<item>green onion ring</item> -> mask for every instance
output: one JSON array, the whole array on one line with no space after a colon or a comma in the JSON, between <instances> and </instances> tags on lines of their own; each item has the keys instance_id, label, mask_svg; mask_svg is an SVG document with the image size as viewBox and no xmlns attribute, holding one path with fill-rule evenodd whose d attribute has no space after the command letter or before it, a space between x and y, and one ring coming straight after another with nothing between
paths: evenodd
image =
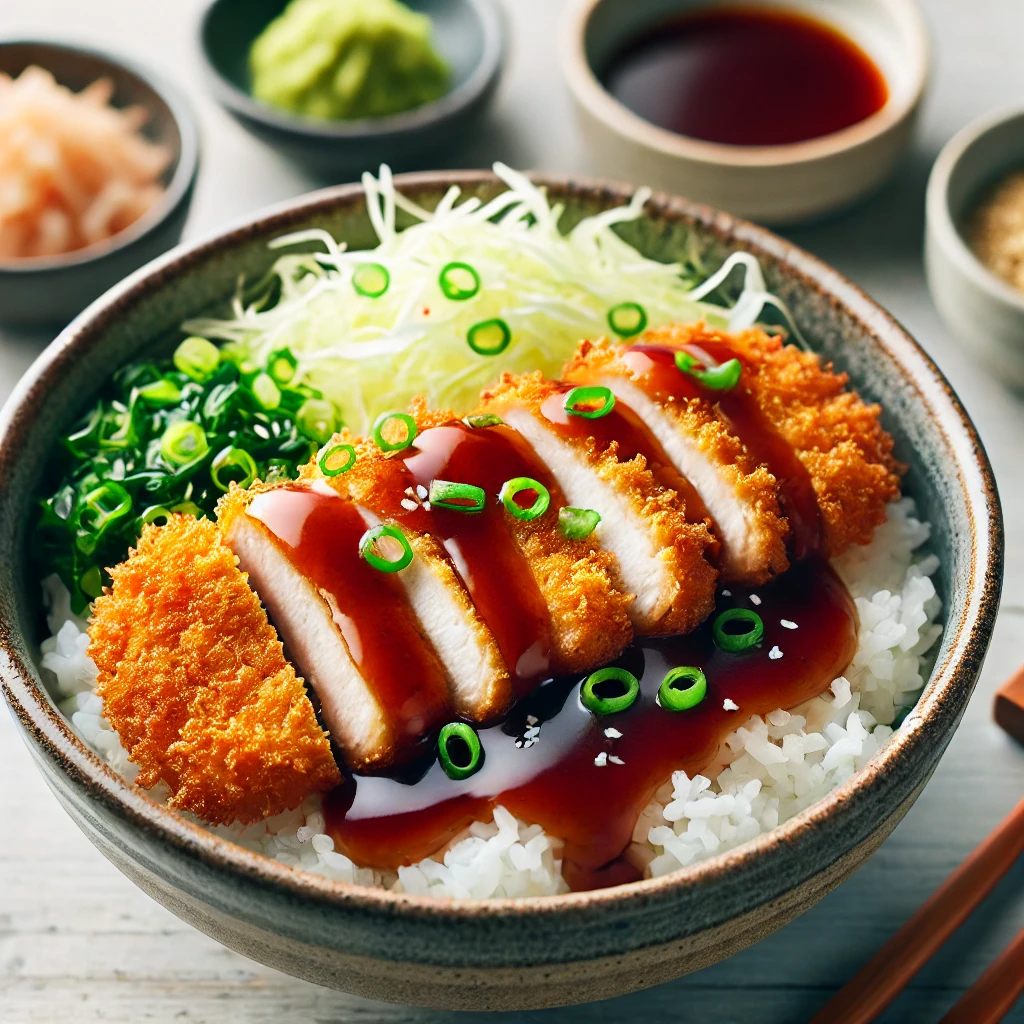
<instances>
[{"instance_id":1,"label":"green onion ring","mask_svg":"<svg viewBox=\"0 0 1024 1024\"><path fill-rule=\"evenodd\" d=\"M602 386L583 386L573 388L567 392L563 401L563 408L568 415L591 419L601 418L607 415L613 410L616 401L614 395L609 388ZM590 403L601 402L597 408L591 408Z\"/></svg>"},{"instance_id":2,"label":"green onion ring","mask_svg":"<svg viewBox=\"0 0 1024 1024\"><path fill-rule=\"evenodd\" d=\"M170 425L162 435L160 449L162 457L170 466L183 466L202 458L207 454L209 447L205 431L196 423L188 421L180 421Z\"/></svg>"},{"instance_id":3,"label":"green onion ring","mask_svg":"<svg viewBox=\"0 0 1024 1024\"><path fill-rule=\"evenodd\" d=\"M289 348L285 347L270 354L266 366L266 371L278 386L288 385L294 379L299 362Z\"/></svg>"},{"instance_id":4,"label":"green onion ring","mask_svg":"<svg viewBox=\"0 0 1024 1024\"><path fill-rule=\"evenodd\" d=\"M612 666L594 672L583 683L580 693L580 700L587 709L599 715L608 715L626 710L638 699L640 687L637 677L627 670ZM598 686L612 681L618 683L622 692L616 696L604 697L598 693Z\"/></svg>"},{"instance_id":5,"label":"green onion ring","mask_svg":"<svg viewBox=\"0 0 1024 1024\"><path fill-rule=\"evenodd\" d=\"M478 322L471 327L467 335L467 342L470 348L478 354L485 356L494 356L499 354L507 348L511 342L511 331L507 323L499 318Z\"/></svg>"},{"instance_id":6,"label":"green onion ring","mask_svg":"<svg viewBox=\"0 0 1024 1024\"><path fill-rule=\"evenodd\" d=\"M149 525L153 524L160 525L166 525L172 515L171 510L161 505L154 505L146 509L142 514L141 519L144 524ZM163 520L163 522L158 522L158 520Z\"/></svg>"},{"instance_id":7,"label":"green onion ring","mask_svg":"<svg viewBox=\"0 0 1024 1024\"><path fill-rule=\"evenodd\" d=\"M233 469L242 470L242 478L236 481L239 487L246 488L257 478L259 471L254 459L245 449L229 446L220 451L213 460L210 471L211 478L218 489L224 492L229 491L230 481L223 480L222 473Z\"/></svg>"},{"instance_id":8,"label":"green onion ring","mask_svg":"<svg viewBox=\"0 0 1024 1024\"><path fill-rule=\"evenodd\" d=\"M527 521L538 518L546 512L550 503L550 493L546 487L537 480L527 477L519 477L508 480L504 483L499 494L499 498L508 512L516 519ZM517 494L530 490L535 491L538 496L531 507L523 509L514 500Z\"/></svg>"},{"instance_id":9,"label":"green onion ring","mask_svg":"<svg viewBox=\"0 0 1024 1024\"><path fill-rule=\"evenodd\" d=\"M684 711L695 707L703 701L707 694L707 679L702 670L692 666L684 666L672 669L666 674L659 688L658 699L661 706L671 711ZM690 684L684 687L677 687L678 682L685 682Z\"/></svg>"},{"instance_id":10,"label":"green onion ring","mask_svg":"<svg viewBox=\"0 0 1024 1024\"><path fill-rule=\"evenodd\" d=\"M699 364L699 360L690 353L680 351L675 354L675 362L678 369L683 372L688 374L710 389L721 391L731 390L738 384L742 374L742 365L738 359L732 358L717 366L705 369L695 369Z\"/></svg>"},{"instance_id":11,"label":"green onion ring","mask_svg":"<svg viewBox=\"0 0 1024 1024\"><path fill-rule=\"evenodd\" d=\"M601 521L601 517L599 513L593 510L565 506L559 509L558 519L559 529L566 538L572 540L582 540L589 536Z\"/></svg>"},{"instance_id":12,"label":"green onion ring","mask_svg":"<svg viewBox=\"0 0 1024 1024\"><path fill-rule=\"evenodd\" d=\"M97 598L103 595L103 589L102 572L99 566L94 565L84 572L79 580L79 587L86 595L92 598Z\"/></svg>"},{"instance_id":13,"label":"green onion ring","mask_svg":"<svg viewBox=\"0 0 1024 1024\"><path fill-rule=\"evenodd\" d=\"M182 395L180 388L172 381L166 378L162 379L139 388L137 392L139 398L149 405L160 407L175 405L181 401Z\"/></svg>"},{"instance_id":14,"label":"green onion ring","mask_svg":"<svg viewBox=\"0 0 1024 1024\"><path fill-rule=\"evenodd\" d=\"M359 295L373 299L378 298L387 292L390 284L390 275L386 267L379 263L373 262L361 263L353 272L352 281L353 288Z\"/></svg>"},{"instance_id":15,"label":"green onion ring","mask_svg":"<svg viewBox=\"0 0 1024 1024\"><path fill-rule=\"evenodd\" d=\"M439 734L437 746L440 764L448 777L456 781L464 780L479 771L483 761L483 749L478 735L471 726L463 722L453 722L442 727ZM453 740L457 744L452 748Z\"/></svg>"},{"instance_id":16,"label":"green onion ring","mask_svg":"<svg viewBox=\"0 0 1024 1024\"><path fill-rule=\"evenodd\" d=\"M607 321L612 331L621 338L628 338L642 333L646 327L648 322L647 314L642 306L635 302L623 302L613 307L607 314Z\"/></svg>"},{"instance_id":17,"label":"green onion ring","mask_svg":"<svg viewBox=\"0 0 1024 1024\"><path fill-rule=\"evenodd\" d=\"M190 515L197 519L202 518L205 514L201 508L192 501L184 501L171 507L171 512Z\"/></svg>"},{"instance_id":18,"label":"green onion ring","mask_svg":"<svg viewBox=\"0 0 1024 1024\"><path fill-rule=\"evenodd\" d=\"M438 281L442 292L449 299L453 301L464 301L473 297L479 292L481 285L479 274L472 266L464 262L453 261L445 265L440 272Z\"/></svg>"},{"instance_id":19,"label":"green onion ring","mask_svg":"<svg viewBox=\"0 0 1024 1024\"><path fill-rule=\"evenodd\" d=\"M712 634L714 642L721 650L732 653L744 651L759 644L763 638L764 626L761 617L753 610L742 608L732 608L718 615L712 625ZM734 622L747 624L747 631L740 633L727 632L725 627Z\"/></svg>"},{"instance_id":20,"label":"green onion ring","mask_svg":"<svg viewBox=\"0 0 1024 1024\"><path fill-rule=\"evenodd\" d=\"M318 462L319 468L326 477L334 477L345 473L353 468L357 460L357 455L354 447L349 444L335 444L326 449L320 456ZM345 454L345 462L339 465L332 464L336 456Z\"/></svg>"},{"instance_id":21,"label":"green onion ring","mask_svg":"<svg viewBox=\"0 0 1024 1024\"><path fill-rule=\"evenodd\" d=\"M413 559L413 552L409 543L403 532L398 527L391 524L381 524L366 531L359 542L359 554L371 566L380 571L390 573L399 571L407 567ZM400 556L394 560L387 559L375 552L375 545L381 538L389 538L398 542L402 550Z\"/></svg>"},{"instance_id":22,"label":"green onion ring","mask_svg":"<svg viewBox=\"0 0 1024 1024\"><path fill-rule=\"evenodd\" d=\"M315 398L307 398L295 413L295 421L301 432L308 438L318 444L325 444L334 433L337 426L336 410L333 404L327 400Z\"/></svg>"},{"instance_id":23,"label":"green onion ring","mask_svg":"<svg viewBox=\"0 0 1024 1024\"><path fill-rule=\"evenodd\" d=\"M435 479L430 482L428 500L431 506L466 513L477 513L484 510L486 502L486 493L480 486Z\"/></svg>"},{"instance_id":24,"label":"green onion ring","mask_svg":"<svg viewBox=\"0 0 1024 1024\"><path fill-rule=\"evenodd\" d=\"M220 363L220 353L217 347L207 339L199 336L192 336L187 338L178 345L173 355L173 363L176 368L194 381L202 383L209 379L217 369Z\"/></svg>"},{"instance_id":25,"label":"green onion ring","mask_svg":"<svg viewBox=\"0 0 1024 1024\"><path fill-rule=\"evenodd\" d=\"M262 372L253 379L250 388L262 408L268 411L278 408L281 402L281 392L270 373Z\"/></svg>"},{"instance_id":26,"label":"green onion ring","mask_svg":"<svg viewBox=\"0 0 1024 1024\"><path fill-rule=\"evenodd\" d=\"M382 451L388 452L402 450L411 446L418 433L418 429L414 419L410 414L399 412L386 412L378 416L373 425L372 432L373 440ZM394 443L387 441L383 435L384 427L392 421L396 421L404 425L406 436L400 441Z\"/></svg>"},{"instance_id":27,"label":"green onion ring","mask_svg":"<svg viewBox=\"0 0 1024 1024\"><path fill-rule=\"evenodd\" d=\"M492 426L503 425L504 421L498 416L494 414L479 414L467 416L462 420L469 428L483 428Z\"/></svg>"}]
</instances>

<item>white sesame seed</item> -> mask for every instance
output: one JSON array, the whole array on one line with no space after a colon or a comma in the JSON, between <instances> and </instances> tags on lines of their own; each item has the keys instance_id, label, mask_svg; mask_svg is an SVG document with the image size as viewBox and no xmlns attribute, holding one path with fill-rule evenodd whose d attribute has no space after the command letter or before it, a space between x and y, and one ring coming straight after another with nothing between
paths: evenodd
<instances>
[{"instance_id":1,"label":"white sesame seed","mask_svg":"<svg viewBox=\"0 0 1024 1024\"><path fill-rule=\"evenodd\" d=\"M769 658L772 660L777 660L783 658L783 653L778 646L774 646L769 653Z\"/></svg>"},{"instance_id":2,"label":"white sesame seed","mask_svg":"<svg viewBox=\"0 0 1024 1024\"><path fill-rule=\"evenodd\" d=\"M604 730L604 735L610 739L614 739L621 738L623 734L617 729L613 727L609 727Z\"/></svg>"},{"instance_id":3,"label":"white sesame seed","mask_svg":"<svg viewBox=\"0 0 1024 1024\"><path fill-rule=\"evenodd\" d=\"M731 597L732 595L731 591L726 589L721 590L721 595L725 597Z\"/></svg>"},{"instance_id":4,"label":"white sesame seed","mask_svg":"<svg viewBox=\"0 0 1024 1024\"><path fill-rule=\"evenodd\" d=\"M422 508L426 511L430 511L431 507L431 505L429 501L424 501L422 505Z\"/></svg>"},{"instance_id":5,"label":"white sesame seed","mask_svg":"<svg viewBox=\"0 0 1024 1024\"><path fill-rule=\"evenodd\" d=\"M723 703L723 709L727 711L735 711L739 709L739 707L731 698L726 698Z\"/></svg>"},{"instance_id":6,"label":"white sesame seed","mask_svg":"<svg viewBox=\"0 0 1024 1024\"><path fill-rule=\"evenodd\" d=\"M749 601L756 606L760 606L762 602L760 597L755 594L749 595Z\"/></svg>"},{"instance_id":7,"label":"white sesame seed","mask_svg":"<svg viewBox=\"0 0 1024 1024\"><path fill-rule=\"evenodd\" d=\"M410 486L405 489L404 493L411 497L415 497L415 492L412 486Z\"/></svg>"},{"instance_id":8,"label":"white sesame seed","mask_svg":"<svg viewBox=\"0 0 1024 1024\"><path fill-rule=\"evenodd\" d=\"M595 756L594 762L595 766L600 767L606 766L608 762L608 755L606 751L602 751Z\"/></svg>"},{"instance_id":9,"label":"white sesame seed","mask_svg":"<svg viewBox=\"0 0 1024 1024\"><path fill-rule=\"evenodd\" d=\"M787 629L794 630L798 628L797 623L791 620L785 619L781 619L780 623L783 627Z\"/></svg>"},{"instance_id":10,"label":"white sesame seed","mask_svg":"<svg viewBox=\"0 0 1024 1024\"><path fill-rule=\"evenodd\" d=\"M527 725L531 726L537 724L539 720L536 716L531 714L527 716L526 721Z\"/></svg>"},{"instance_id":11,"label":"white sesame seed","mask_svg":"<svg viewBox=\"0 0 1024 1024\"><path fill-rule=\"evenodd\" d=\"M418 507L416 502L409 498L403 498L400 503L403 508L407 510L412 511Z\"/></svg>"},{"instance_id":12,"label":"white sesame seed","mask_svg":"<svg viewBox=\"0 0 1024 1024\"><path fill-rule=\"evenodd\" d=\"M417 485L416 489L416 493L419 498L424 499L428 498L429 491L425 486L421 485Z\"/></svg>"},{"instance_id":13,"label":"white sesame seed","mask_svg":"<svg viewBox=\"0 0 1024 1024\"><path fill-rule=\"evenodd\" d=\"M625 763L623 759L615 755L609 755L608 761L615 764L622 765Z\"/></svg>"}]
</instances>

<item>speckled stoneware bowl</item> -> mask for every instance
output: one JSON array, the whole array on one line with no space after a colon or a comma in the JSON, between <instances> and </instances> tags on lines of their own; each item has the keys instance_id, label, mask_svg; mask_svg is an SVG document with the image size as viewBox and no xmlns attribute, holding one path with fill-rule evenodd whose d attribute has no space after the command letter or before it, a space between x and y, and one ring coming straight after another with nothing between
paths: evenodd
<instances>
[{"instance_id":1,"label":"speckled stoneware bowl","mask_svg":"<svg viewBox=\"0 0 1024 1024\"><path fill-rule=\"evenodd\" d=\"M778 828L727 854L658 879L587 893L512 901L441 901L361 888L297 871L217 838L154 802L110 771L73 733L45 695L31 657L41 629L38 586L24 558L35 493L56 439L117 366L174 340L177 325L230 295L239 273L260 274L272 260L265 243L280 233L316 225L359 247L373 243L360 189L346 186L303 197L214 238L174 251L128 279L81 315L36 362L6 407L0 427L0 663L5 693L41 770L64 807L101 851L146 892L191 924L256 960L318 983L382 999L441 1007L506 1009L551 1006L614 996L700 969L767 935L803 911L850 875L886 838L922 790L959 722L979 673L995 619L1001 581L1003 540L997 493L986 454L955 395L923 351L887 314L833 270L760 228L681 200L655 195L644 220L627 227L628 239L652 256L670 258L696 249L710 266L736 248L759 257L771 288L785 299L817 349L851 375L861 393L884 404L886 425L898 438L897 454L911 466L906 485L933 526L946 628L934 671L916 709L877 759L826 798ZM622 187L544 179L571 219L622 203L629 194ZM432 206L453 182L488 197L500 186L487 172L401 177L399 186L419 203Z\"/></svg>"}]
</instances>

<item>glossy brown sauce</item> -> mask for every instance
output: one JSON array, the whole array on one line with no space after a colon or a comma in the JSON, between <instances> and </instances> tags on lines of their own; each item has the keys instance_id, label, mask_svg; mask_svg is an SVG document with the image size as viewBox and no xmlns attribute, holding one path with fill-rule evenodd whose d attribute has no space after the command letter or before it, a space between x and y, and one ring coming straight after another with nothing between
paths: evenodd
<instances>
[{"instance_id":1,"label":"glossy brown sauce","mask_svg":"<svg viewBox=\"0 0 1024 1024\"><path fill-rule=\"evenodd\" d=\"M359 541L370 526L355 504L339 497L327 487L315 485L311 488L280 488L257 495L248 506L247 515L262 524L271 540L299 572L312 582L328 605L355 665L371 687L393 729L399 754L415 753L415 743L450 718L445 673L432 647L420 632L418 622L398 578L375 569L359 556Z\"/></svg>"},{"instance_id":2,"label":"glossy brown sauce","mask_svg":"<svg viewBox=\"0 0 1024 1024\"><path fill-rule=\"evenodd\" d=\"M696 488L675 467L659 442L633 410L619 401L607 415L593 419L568 414L564 407L565 396L575 385L566 384L542 403L541 413L556 429L559 436L568 441L580 443L602 452L615 444L619 461L628 461L639 455L643 456L656 480L663 486L674 490L683 499L687 520L691 522L711 521L708 511Z\"/></svg>"},{"instance_id":3,"label":"glossy brown sauce","mask_svg":"<svg viewBox=\"0 0 1024 1024\"><path fill-rule=\"evenodd\" d=\"M602 80L611 93L643 119L677 134L716 143L741 146L765 146L790 144L824 136L858 123L880 110L889 98L886 80L870 58L851 40L826 24L796 13L737 6L719 7L669 20L627 43L611 60Z\"/></svg>"},{"instance_id":4,"label":"glossy brown sauce","mask_svg":"<svg viewBox=\"0 0 1024 1024\"><path fill-rule=\"evenodd\" d=\"M788 547L793 558L800 559L820 549L822 532L820 512L810 474L795 450L767 419L742 377L737 386L729 391L717 391L706 387L691 375L680 371L675 363L676 348L636 343L624 352L623 359L637 377L639 385L646 393L660 402L682 403L699 397L712 405L725 425L746 447L755 463L765 465L778 482L781 511L789 521ZM745 367L749 364L742 350L719 338L702 338L700 343L683 347L705 366L715 366L737 357Z\"/></svg>"},{"instance_id":5,"label":"glossy brown sauce","mask_svg":"<svg viewBox=\"0 0 1024 1024\"><path fill-rule=\"evenodd\" d=\"M529 565L514 536L515 522L497 498L505 481L522 475L536 479L554 492L555 485L547 469L518 434L506 426L472 428L458 422L425 430L415 438L414 445L399 454L414 490L417 486L428 489L434 478L482 487L488 497L485 509L477 514L437 508L412 510L393 500L380 513L436 537L444 546L483 621L489 626L513 676L513 688L517 696L526 694L552 672L552 629L550 613ZM558 516L554 500L547 516Z\"/></svg>"},{"instance_id":6,"label":"glossy brown sauce","mask_svg":"<svg viewBox=\"0 0 1024 1024\"><path fill-rule=\"evenodd\" d=\"M852 598L826 562L813 557L757 592L765 631L761 646L739 654L724 653L712 643L710 621L688 636L636 643L616 662L641 678L641 696L631 708L614 716L598 717L583 708L578 698L581 677L549 681L517 705L503 724L479 732L485 753L482 770L462 783L450 780L433 760L414 784L381 777L350 777L325 800L326 828L338 847L358 863L384 867L413 863L435 852L475 819L487 819L496 803L565 841L563 872L572 889L588 889L639 878L639 871L622 858L639 814L674 770L685 770L692 776L712 763L725 736L752 716L808 701L847 668L857 646L857 618ZM656 704L656 693L668 669L681 665L698 665L708 677L707 699L689 711L671 712ZM716 613L733 606L752 607L747 592L733 587L730 598L720 594ZM540 721L540 732L534 744L523 744L528 715ZM595 764L601 753L617 756L623 763ZM740 706L738 711L723 710L726 697ZM620 739L605 736L609 726L623 733ZM796 630L781 626L782 619L797 623ZM783 656L768 657L776 646Z\"/></svg>"}]
</instances>

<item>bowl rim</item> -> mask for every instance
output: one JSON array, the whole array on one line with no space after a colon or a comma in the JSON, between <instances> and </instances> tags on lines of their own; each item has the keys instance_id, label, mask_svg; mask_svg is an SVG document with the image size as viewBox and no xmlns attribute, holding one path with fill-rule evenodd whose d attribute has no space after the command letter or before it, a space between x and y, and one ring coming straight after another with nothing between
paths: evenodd
<instances>
[{"instance_id":1,"label":"bowl rim","mask_svg":"<svg viewBox=\"0 0 1024 1024\"><path fill-rule=\"evenodd\" d=\"M861 290L822 261L763 228L703 205L656 191L647 204L656 217L693 222L728 243L773 260L862 325L905 374L906 387L937 416L955 460L952 465L965 495L973 556L960 620L945 623L947 652L935 665L915 708L876 758L831 792L779 826L730 851L663 876L587 892L518 898L452 900L399 893L331 880L250 851L155 802L120 776L79 738L19 656L19 624L0 619L0 685L20 724L60 773L81 786L128 825L221 872L245 878L286 895L335 908L430 920L531 919L571 910L606 911L619 904L644 905L658 897L738 875L749 863L796 846L802 835L829 818L851 811L860 795L898 769L897 761L927 750L932 740L927 713L960 715L976 679L994 627L1002 578L1003 530L996 480L979 435L955 392L922 347L887 313ZM86 354L110 324L144 297L149 286L256 239L286 232L320 212L330 212L363 199L362 185L350 184L323 189L275 206L192 243L180 245L129 276L81 313L34 362L0 413L0 488L7 488L23 434L30 430L54 375L60 376L81 355ZM621 183L537 173L531 179L565 195L584 194L615 204L626 202L636 189ZM448 171L397 175L396 186L410 190L496 184L499 179L489 171Z\"/></svg>"},{"instance_id":2,"label":"bowl rim","mask_svg":"<svg viewBox=\"0 0 1024 1024\"><path fill-rule=\"evenodd\" d=\"M494 0L458 0L476 15L482 27L483 45L480 59L466 80L441 97L408 111L377 118L369 118L347 121L320 121L281 111L256 99L223 75L207 49L206 34L208 24L216 8L229 0L207 0L195 20L194 39L206 77L219 102L234 114L295 137L328 141L352 141L390 136L421 129L451 118L469 106L485 93L500 73L504 59L505 35L503 18Z\"/></svg>"},{"instance_id":3,"label":"bowl rim","mask_svg":"<svg viewBox=\"0 0 1024 1024\"><path fill-rule=\"evenodd\" d=\"M121 251L156 229L176 211L191 189L198 174L200 155L199 131L195 115L183 92L162 74L142 67L139 63L100 46L79 43L59 36L44 37L34 34L0 36L0 49L25 45L45 47L59 53L73 53L91 57L128 73L140 81L160 97L167 106L176 125L180 140L177 155L177 166L163 194L155 205L130 225L109 238L77 250L51 256L20 257L16 260L0 260L0 275L32 274L66 270L79 266L90 264ZM56 79L60 82L59 72L47 66Z\"/></svg>"},{"instance_id":4,"label":"bowl rim","mask_svg":"<svg viewBox=\"0 0 1024 1024\"><path fill-rule=\"evenodd\" d=\"M1024 295L984 265L971 249L953 217L949 200L949 193L953 175L970 150L992 132L1015 121L1024 123L1024 106L1018 105L1000 108L971 121L949 140L939 153L930 173L926 191L926 220L928 231L959 271L994 302L1010 306L1024 315Z\"/></svg>"},{"instance_id":5,"label":"bowl rim","mask_svg":"<svg viewBox=\"0 0 1024 1024\"><path fill-rule=\"evenodd\" d=\"M909 94L898 101L891 93L883 107L865 119L831 134L791 144L760 146L743 146L710 142L676 133L647 121L613 96L599 80L586 55L585 39L590 20L597 8L609 0L573 0L564 16L562 28L561 67L570 89L579 104L595 119L631 142L667 156L713 167L746 168L773 168L809 164L857 149L890 132L913 115L922 100L929 79L931 63L931 41L926 24L915 0L881 0L882 4L905 21L912 39L911 57L914 81ZM840 31L822 10L809 15ZM790 7L788 0L776 0L775 6ZM702 0L705 6L713 6L712 0ZM799 13L809 14L802 6Z\"/></svg>"}]
</instances>

